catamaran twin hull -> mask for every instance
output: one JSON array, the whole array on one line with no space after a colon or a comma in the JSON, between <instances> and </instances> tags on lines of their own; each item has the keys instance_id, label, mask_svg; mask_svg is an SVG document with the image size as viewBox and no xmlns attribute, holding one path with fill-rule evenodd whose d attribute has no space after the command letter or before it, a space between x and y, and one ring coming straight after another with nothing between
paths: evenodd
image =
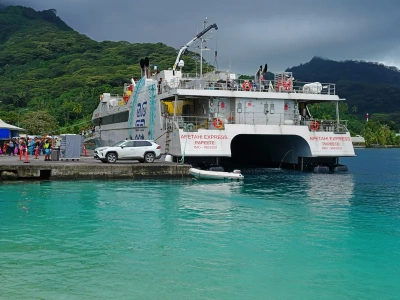
<instances>
[{"instance_id":1,"label":"catamaran twin hull","mask_svg":"<svg viewBox=\"0 0 400 300\"><path fill-rule=\"evenodd\" d=\"M99 106L93 113L93 122L97 125L99 134L97 144L110 144L126 138L139 139L153 139L164 148L164 152L174 156L175 160L200 162L209 161L219 163L219 159L228 158L236 160L286 164L291 164L300 169L323 165L338 165L338 157L355 155L346 123L339 120L339 101L343 100L336 95L336 88L334 84L326 84L318 82L306 83L295 81L291 72L274 73L274 80L266 80L268 65L261 66L256 72L253 80L239 80L234 73L215 71L206 74L202 74L202 58L200 62L200 74L182 74L184 62L181 58L195 41L200 41L200 52L202 56L205 33L219 29L215 23L206 27L206 20L203 30L180 48L172 69L159 71L155 66L151 76L149 57L140 60L141 79L125 85L123 97L101 94ZM326 102L336 104L336 115L334 120L314 120L308 109L308 105Z\"/></svg>"}]
</instances>

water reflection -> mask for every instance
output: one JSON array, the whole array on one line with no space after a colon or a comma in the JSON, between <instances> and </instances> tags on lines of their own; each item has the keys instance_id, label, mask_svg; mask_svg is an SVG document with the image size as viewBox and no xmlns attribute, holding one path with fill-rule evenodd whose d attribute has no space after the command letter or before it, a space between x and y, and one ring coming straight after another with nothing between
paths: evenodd
<instances>
[{"instance_id":1,"label":"water reflection","mask_svg":"<svg viewBox=\"0 0 400 300\"><path fill-rule=\"evenodd\" d=\"M314 202L321 201L326 201L350 205L350 201L354 195L354 189L355 183L353 174L309 174L308 178L308 182L307 195L310 201Z\"/></svg>"}]
</instances>

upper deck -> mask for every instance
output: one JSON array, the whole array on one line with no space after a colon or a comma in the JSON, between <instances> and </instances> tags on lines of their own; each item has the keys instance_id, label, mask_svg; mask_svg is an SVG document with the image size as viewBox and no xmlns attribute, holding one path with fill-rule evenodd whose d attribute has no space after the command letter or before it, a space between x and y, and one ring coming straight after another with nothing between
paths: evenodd
<instances>
[{"instance_id":1,"label":"upper deck","mask_svg":"<svg viewBox=\"0 0 400 300\"><path fill-rule=\"evenodd\" d=\"M334 83L306 82L301 82L294 79L291 72L274 73L274 80L264 80L260 78L253 80L236 79L235 74L227 73L212 73L206 74L201 78L195 74L178 74L182 76L172 76L171 71L164 71L157 76L159 82L160 77L164 79L158 87L158 93L161 94L167 93L167 95L162 95L161 98L167 97L172 94L184 94L190 96L196 96L217 95L223 97L271 98L280 99L298 99L314 101L336 101L340 100L336 92L336 87Z\"/></svg>"}]
</instances>

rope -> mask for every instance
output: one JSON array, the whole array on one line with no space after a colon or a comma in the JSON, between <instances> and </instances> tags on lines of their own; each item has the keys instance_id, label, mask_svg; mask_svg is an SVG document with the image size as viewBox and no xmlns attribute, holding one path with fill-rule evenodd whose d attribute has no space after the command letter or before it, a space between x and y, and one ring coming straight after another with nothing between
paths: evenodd
<instances>
[{"instance_id":1,"label":"rope","mask_svg":"<svg viewBox=\"0 0 400 300\"><path fill-rule=\"evenodd\" d=\"M182 157L181 162L181 164L184 164L185 152L188 138L188 134L186 134L186 139L184 148Z\"/></svg>"}]
</instances>

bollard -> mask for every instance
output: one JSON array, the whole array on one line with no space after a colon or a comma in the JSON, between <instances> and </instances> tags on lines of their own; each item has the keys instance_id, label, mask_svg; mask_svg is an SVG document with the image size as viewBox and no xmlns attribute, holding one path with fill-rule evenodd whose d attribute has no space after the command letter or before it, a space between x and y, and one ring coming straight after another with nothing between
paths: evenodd
<instances>
[{"instance_id":1,"label":"bollard","mask_svg":"<svg viewBox=\"0 0 400 300\"><path fill-rule=\"evenodd\" d=\"M36 147L35 154L35 159L38 159L39 151L38 147Z\"/></svg>"},{"instance_id":2,"label":"bollard","mask_svg":"<svg viewBox=\"0 0 400 300\"><path fill-rule=\"evenodd\" d=\"M25 155L25 162L23 163L30 163L28 159L28 151L26 148Z\"/></svg>"},{"instance_id":3,"label":"bollard","mask_svg":"<svg viewBox=\"0 0 400 300\"><path fill-rule=\"evenodd\" d=\"M83 147L84 152L84 156L87 157L88 156L87 153L85 145Z\"/></svg>"}]
</instances>

